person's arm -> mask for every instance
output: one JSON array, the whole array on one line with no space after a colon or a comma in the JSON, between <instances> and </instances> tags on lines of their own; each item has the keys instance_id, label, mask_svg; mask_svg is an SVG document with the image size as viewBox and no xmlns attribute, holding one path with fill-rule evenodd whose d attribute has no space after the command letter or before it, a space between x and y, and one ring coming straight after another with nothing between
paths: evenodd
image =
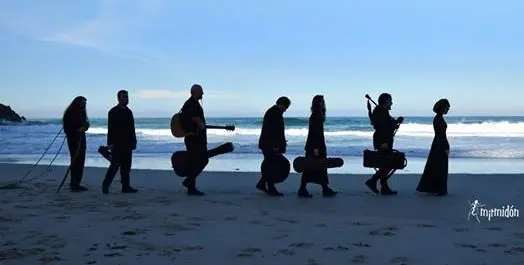
<instances>
[{"instance_id":1,"label":"person's arm","mask_svg":"<svg viewBox=\"0 0 524 265\"><path fill-rule=\"evenodd\" d=\"M389 135L386 135L390 133L389 129L391 120L386 110L382 108L376 108L373 112L373 123L376 133L377 138L381 141L382 141L381 146L382 150L388 148L387 143L387 139L393 136Z\"/></svg>"},{"instance_id":2,"label":"person's arm","mask_svg":"<svg viewBox=\"0 0 524 265\"><path fill-rule=\"evenodd\" d=\"M445 129L445 122L442 117L436 116L433 120L433 126L435 134L436 147L443 150L440 151L449 152L450 146L449 148L449 143L447 140Z\"/></svg>"},{"instance_id":3,"label":"person's arm","mask_svg":"<svg viewBox=\"0 0 524 265\"><path fill-rule=\"evenodd\" d=\"M82 118L84 130L87 131L90 127L90 123L86 112L82 112Z\"/></svg>"},{"instance_id":4,"label":"person's arm","mask_svg":"<svg viewBox=\"0 0 524 265\"><path fill-rule=\"evenodd\" d=\"M313 151L316 156L318 156L320 152L320 150L323 144L321 139L322 129L323 124L322 123L322 118L318 115L313 115L310 117L309 124L309 133L311 137L307 139L310 139L309 146Z\"/></svg>"},{"instance_id":5,"label":"person's arm","mask_svg":"<svg viewBox=\"0 0 524 265\"><path fill-rule=\"evenodd\" d=\"M271 110L268 114L266 122L267 130L268 133L267 138L268 147L272 148L276 152L284 152L287 144L285 139L284 128L284 124L283 117L279 115L275 110Z\"/></svg>"},{"instance_id":6,"label":"person's arm","mask_svg":"<svg viewBox=\"0 0 524 265\"><path fill-rule=\"evenodd\" d=\"M135 150L137 145L137 140L135 126L134 118L133 114L131 110L129 110L130 120L130 126L131 134L130 132L132 143L132 149Z\"/></svg>"},{"instance_id":7,"label":"person's arm","mask_svg":"<svg viewBox=\"0 0 524 265\"><path fill-rule=\"evenodd\" d=\"M193 101L189 101L184 104L182 112L184 116L194 123L197 124L200 129L205 129L205 125L200 117L199 112L199 106Z\"/></svg>"},{"instance_id":8,"label":"person's arm","mask_svg":"<svg viewBox=\"0 0 524 265\"><path fill-rule=\"evenodd\" d=\"M108 113L108 119L107 138L107 145L110 146L114 146L116 142L115 139L116 134L115 133L115 125L116 127L115 121L116 123L115 116L114 109L111 109Z\"/></svg>"},{"instance_id":9,"label":"person's arm","mask_svg":"<svg viewBox=\"0 0 524 265\"><path fill-rule=\"evenodd\" d=\"M85 131L85 127L84 129L81 118L81 116L75 116L73 111L69 110L67 111L66 111L64 115L63 122L64 131L66 134L79 133Z\"/></svg>"}]
</instances>

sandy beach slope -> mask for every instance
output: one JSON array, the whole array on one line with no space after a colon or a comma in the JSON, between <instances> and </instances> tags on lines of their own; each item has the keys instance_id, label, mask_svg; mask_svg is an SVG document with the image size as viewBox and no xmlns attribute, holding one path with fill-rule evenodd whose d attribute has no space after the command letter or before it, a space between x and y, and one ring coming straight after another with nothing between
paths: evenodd
<instances>
[{"instance_id":1,"label":"sandy beach slope","mask_svg":"<svg viewBox=\"0 0 524 265\"><path fill-rule=\"evenodd\" d=\"M86 168L83 182L90 190L83 193L69 193L67 182L60 194L54 193L65 172L66 167L53 167L52 171L17 189L0 189L0 265L64 264L126 264L185 264L290 264L378 264L465 265L488 264L501 265L524 264L524 175L450 175L448 198L419 195L415 191L419 175L401 175L392 178L391 186L400 192L397 197L384 197L371 194L363 184L367 175L331 175L332 186L341 192L337 198L322 198L319 187L312 186L310 190L315 196L311 199L301 199L296 196L299 175L293 174L280 188L286 195L281 198L266 197L254 188L258 175L253 173L204 172L200 177L199 186L207 195L203 197L186 197L179 178L170 171L132 170L132 184L140 190L138 194L121 194L118 179L113 183L111 195L102 195L100 185L106 169ZM480 216L480 223L473 217L468 221L468 201L472 202L476 197L487 209L510 205L519 210L520 217L506 218L494 217L490 220ZM31 165L0 164L0 185L24 176ZM43 171L46 167L37 167L32 176Z\"/></svg>"}]
</instances>

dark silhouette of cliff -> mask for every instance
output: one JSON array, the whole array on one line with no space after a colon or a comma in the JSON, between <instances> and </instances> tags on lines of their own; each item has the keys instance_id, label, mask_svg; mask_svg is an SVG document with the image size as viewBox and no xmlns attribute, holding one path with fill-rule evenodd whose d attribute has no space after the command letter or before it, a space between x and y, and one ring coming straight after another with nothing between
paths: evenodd
<instances>
[{"instance_id":1,"label":"dark silhouette of cliff","mask_svg":"<svg viewBox=\"0 0 524 265\"><path fill-rule=\"evenodd\" d=\"M18 114L13 110L12 110L10 106L4 105L0 103L0 120L2 120L12 122L21 122L26 120L26 118Z\"/></svg>"}]
</instances>

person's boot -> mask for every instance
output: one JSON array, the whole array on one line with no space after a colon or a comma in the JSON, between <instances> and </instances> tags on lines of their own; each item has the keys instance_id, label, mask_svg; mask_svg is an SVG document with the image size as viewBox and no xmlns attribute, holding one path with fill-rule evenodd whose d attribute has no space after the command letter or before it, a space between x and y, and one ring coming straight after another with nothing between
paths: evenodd
<instances>
[{"instance_id":1,"label":"person's boot","mask_svg":"<svg viewBox=\"0 0 524 265\"><path fill-rule=\"evenodd\" d=\"M107 185L102 185L102 193L104 194L108 194L109 192L109 186Z\"/></svg>"},{"instance_id":2,"label":"person's boot","mask_svg":"<svg viewBox=\"0 0 524 265\"><path fill-rule=\"evenodd\" d=\"M383 195L396 195L399 193L396 191L394 191L390 189L386 181L381 181L381 192L379 192Z\"/></svg>"},{"instance_id":3,"label":"person's boot","mask_svg":"<svg viewBox=\"0 0 524 265\"><path fill-rule=\"evenodd\" d=\"M262 191L266 193L268 192L267 185L266 181L265 180L261 178L256 185L256 187L257 189Z\"/></svg>"},{"instance_id":4,"label":"person's boot","mask_svg":"<svg viewBox=\"0 0 524 265\"><path fill-rule=\"evenodd\" d=\"M377 183L378 179L374 178L376 177L374 175L373 177L365 182L366 186L373 192L376 194L380 193L379 192L377 188Z\"/></svg>"},{"instance_id":5,"label":"person's boot","mask_svg":"<svg viewBox=\"0 0 524 265\"><path fill-rule=\"evenodd\" d=\"M137 193L138 191L138 190L134 188L129 185L126 185L122 187L122 193Z\"/></svg>"},{"instance_id":6,"label":"person's boot","mask_svg":"<svg viewBox=\"0 0 524 265\"><path fill-rule=\"evenodd\" d=\"M339 192L337 192L326 186L324 186L322 192L323 196L326 197L333 197Z\"/></svg>"},{"instance_id":7,"label":"person's boot","mask_svg":"<svg viewBox=\"0 0 524 265\"><path fill-rule=\"evenodd\" d=\"M269 196L283 196L283 194L279 192L276 188L274 184L269 184L268 182L268 186L267 193Z\"/></svg>"},{"instance_id":8,"label":"person's boot","mask_svg":"<svg viewBox=\"0 0 524 265\"><path fill-rule=\"evenodd\" d=\"M70 190L73 192L80 192L87 191L87 188L80 185L70 185Z\"/></svg>"},{"instance_id":9,"label":"person's boot","mask_svg":"<svg viewBox=\"0 0 524 265\"><path fill-rule=\"evenodd\" d=\"M192 186L193 187L188 187L187 191L187 195L192 196L201 196L205 195L205 193L200 191L196 187Z\"/></svg>"},{"instance_id":10,"label":"person's boot","mask_svg":"<svg viewBox=\"0 0 524 265\"><path fill-rule=\"evenodd\" d=\"M306 188L299 188L298 192L297 193L299 197L304 198L311 198L312 196Z\"/></svg>"}]
</instances>

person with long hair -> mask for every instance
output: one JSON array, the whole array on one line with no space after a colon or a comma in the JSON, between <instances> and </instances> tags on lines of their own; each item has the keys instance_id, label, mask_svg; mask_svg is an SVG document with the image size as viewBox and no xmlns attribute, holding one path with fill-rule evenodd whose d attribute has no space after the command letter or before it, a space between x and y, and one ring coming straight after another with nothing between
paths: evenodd
<instances>
[{"instance_id":1,"label":"person with long hair","mask_svg":"<svg viewBox=\"0 0 524 265\"><path fill-rule=\"evenodd\" d=\"M435 103L433 110L436 114L433 120L433 126L435 134L423 173L416 189L418 192L422 192L434 194L438 196L443 196L447 195L448 163L450 146L446 136L447 124L443 116L448 113L450 106L448 99L441 99Z\"/></svg>"},{"instance_id":2,"label":"person with long hair","mask_svg":"<svg viewBox=\"0 0 524 265\"><path fill-rule=\"evenodd\" d=\"M86 149L86 137L85 133L90 126L86 111L86 107L87 99L82 96L76 96L64 112L63 117L63 129L66 136L71 161L70 164L70 171L71 175L70 182L70 187L71 191L87 191L86 187L80 185L82 180L85 163Z\"/></svg>"},{"instance_id":3,"label":"person with long hair","mask_svg":"<svg viewBox=\"0 0 524 265\"><path fill-rule=\"evenodd\" d=\"M327 151L324 134L324 123L326 119L326 108L323 95L317 95L313 97L311 107L311 114L309 118L309 129L307 139L305 146L305 154L306 158L314 157L323 158L327 158ZM312 196L307 189L307 183L315 183L322 186L322 194L326 197L332 197L338 193L334 191L328 186L329 182L327 169L319 169L321 170L305 171L302 174L300 187L298 191L298 197L309 198Z\"/></svg>"}]
</instances>

